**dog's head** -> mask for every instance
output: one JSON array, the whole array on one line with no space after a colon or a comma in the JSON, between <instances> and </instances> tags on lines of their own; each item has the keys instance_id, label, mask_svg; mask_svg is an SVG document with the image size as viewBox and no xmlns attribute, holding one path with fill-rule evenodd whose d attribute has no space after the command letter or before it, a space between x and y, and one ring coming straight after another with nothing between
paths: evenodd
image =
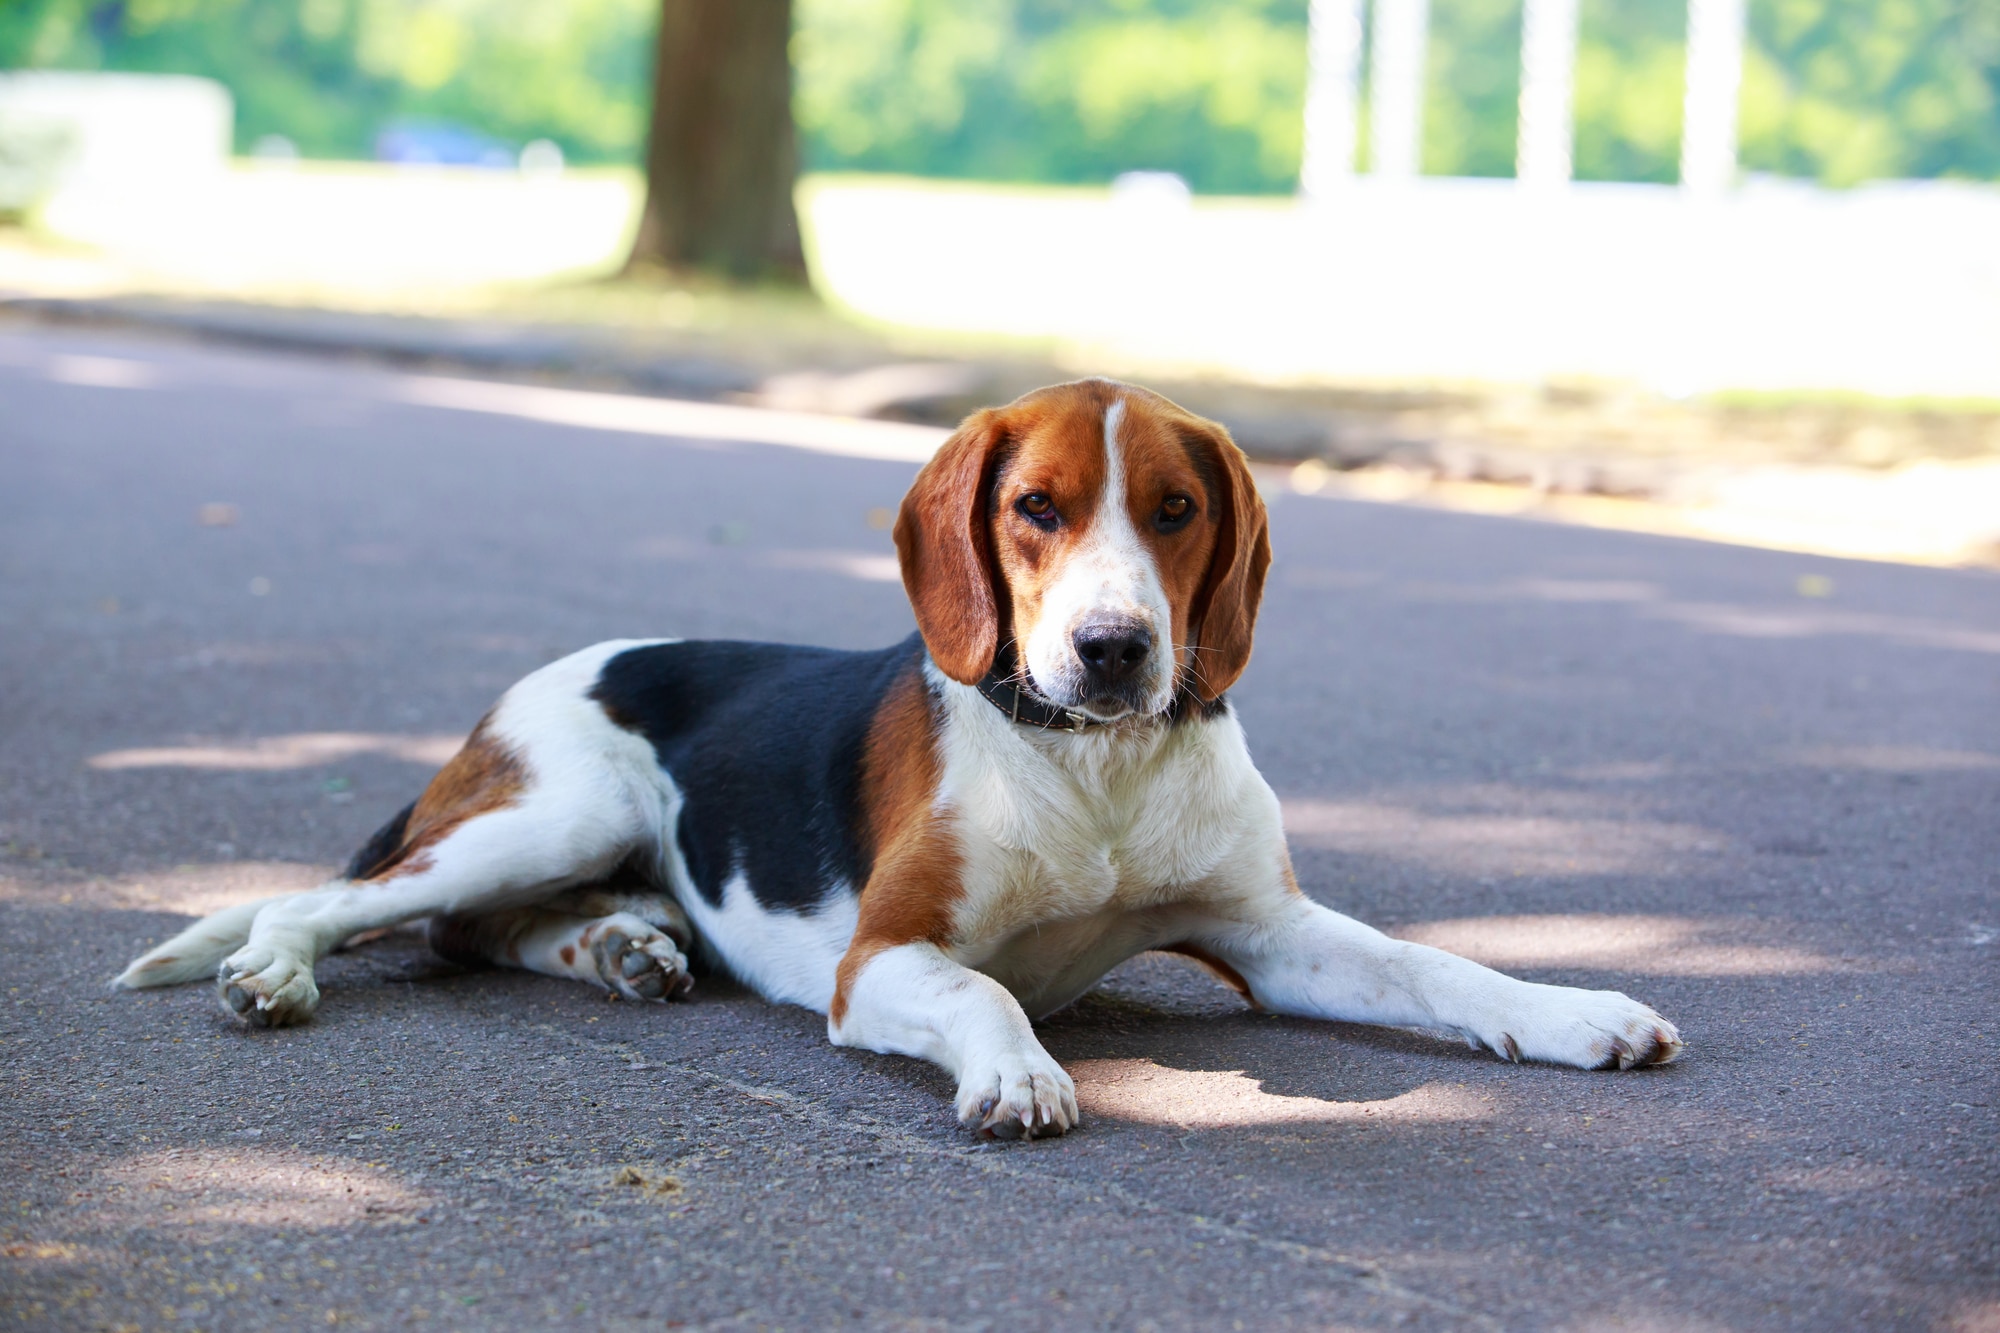
<instances>
[{"instance_id":1,"label":"dog's head","mask_svg":"<svg viewBox=\"0 0 2000 1333\"><path fill-rule=\"evenodd\" d=\"M927 647L941 672L965 684L977 683L1005 652L1019 681L1054 704L1106 720L1164 712L1182 687L1211 702L1239 678L1250 656L1253 627L1270 558L1265 510L1243 456L1224 429L1142 389L1100 379L1046 388L970 417L921 471L902 504L895 531L903 578Z\"/></svg>"}]
</instances>

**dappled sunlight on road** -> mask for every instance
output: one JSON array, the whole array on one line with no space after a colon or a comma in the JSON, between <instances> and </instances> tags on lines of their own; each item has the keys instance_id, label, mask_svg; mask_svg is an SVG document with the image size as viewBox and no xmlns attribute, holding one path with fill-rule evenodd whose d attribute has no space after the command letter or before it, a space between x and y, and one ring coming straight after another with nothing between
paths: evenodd
<instances>
[{"instance_id":1,"label":"dappled sunlight on road","mask_svg":"<svg viewBox=\"0 0 2000 1333\"><path fill-rule=\"evenodd\" d=\"M1795 764L1810 767L1904 774L1987 771L2000 769L2000 756L1976 751L1919 746L1882 746L1815 747L1799 750L1792 757Z\"/></svg>"},{"instance_id":2,"label":"dappled sunlight on road","mask_svg":"<svg viewBox=\"0 0 2000 1333\"><path fill-rule=\"evenodd\" d=\"M1411 862L1442 870L1485 875L1581 876L1626 873L1658 874L1665 868L1663 857L1718 852L1727 845L1722 835L1697 825L1620 816L1605 803L1589 802L1569 793L1535 793L1533 812L1518 812L1524 796L1500 790L1472 788L1427 798L1428 810L1400 802L1294 798L1283 801L1284 828L1295 846Z\"/></svg>"},{"instance_id":3,"label":"dappled sunlight on road","mask_svg":"<svg viewBox=\"0 0 2000 1333\"><path fill-rule=\"evenodd\" d=\"M77 1196L86 1209L79 1221L91 1228L228 1230L247 1227L261 1233L279 1229L323 1230L363 1223L412 1223L430 1201L383 1170L341 1158L282 1149L194 1147L142 1154L104 1167Z\"/></svg>"},{"instance_id":4,"label":"dappled sunlight on road","mask_svg":"<svg viewBox=\"0 0 2000 1333\"><path fill-rule=\"evenodd\" d=\"M1708 603L1663 603L1649 609L1647 614L1704 632L1750 638L1791 639L1841 635L1869 637L1912 646L1994 654L2000 654L2000 633L1907 617L1837 610Z\"/></svg>"},{"instance_id":5,"label":"dappled sunlight on road","mask_svg":"<svg viewBox=\"0 0 2000 1333\"><path fill-rule=\"evenodd\" d=\"M1793 975L1853 970L1856 964L1800 948L1741 942L1755 924L1728 920L1646 915L1565 914L1476 917L1417 923L1391 932L1398 937L1441 948L1496 968L1566 967L1669 976L1748 976Z\"/></svg>"},{"instance_id":6,"label":"dappled sunlight on road","mask_svg":"<svg viewBox=\"0 0 2000 1333\"><path fill-rule=\"evenodd\" d=\"M2000 1333L2000 1301L1971 1301L1961 1305L1943 1326L1950 1333Z\"/></svg>"},{"instance_id":7,"label":"dappled sunlight on road","mask_svg":"<svg viewBox=\"0 0 2000 1333\"><path fill-rule=\"evenodd\" d=\"M46 881L0 873L0 901L48 906L183 913L192 917L204 916L229 906L279 894L307 891L328 881L335 867L282 861L244 860L182 865L129 874Z\"/></svg>"},{"instance_id":8,"label":"dappled sunlight on road","mask_svg":"<svg viewBox=\"0 0 2000 1333\"><path fill-rule=\"evenodd\" d=\"M785 447L838 456L912 463L926 462L950 432L936 427L745 406L425 376L400 379L393 396L412 405L505 416L570 427L697 441L715 441Z\"/></svg>"},{"instance_id":9,"label":"dappled sunlight on road","mask_svg":"<svg viewBox=\"0 0 2000 1333\"><path fill-rule=\"evenodd\" d=\"M1840 636L1862 637L1917 647L1993 654L2000 653L2000 633L1980 626L1907 616L1849 610L1821 599L1839 596L1831 582L1802 584L1797 602L1731 602L1676 600L1659 584L1634 580L1519 579L1500 582L1396 580L1363 573L1288 563L1279 566L1279 585L1308 589L1369 589L1384 597L1422 603L1502 604L1522 601L1589 606L1629 606L1639 618L1673 623L1703 633L1751 639L1794 639Z\"/></svg>"},{"instance_id":10,"label":"dappled sunlight on road","mask_svg":"<svg viewBox=\"0 0 2000 1333\"><path fill-rule=\"evenodd\" d=\"M463 736L333 732L271 736L241 741L191 742L183 745L113 750L94 755L87 762L90 768L112 771L163 768L239 771L278 771L316 767L364 756L381 757L432 767L442 766L463 745Z\"/></svg>"},{"instance_id":11,"label":"dappled sunlight on road","mask_svg":"<svg viewBox=\"0 0 2000 1333\"><path fill-rule=\"evenodd\" d=\"M1908 1173L1885 1165L1859 1160L1846 1160L1814 1166L1789 1167L1771 1173L1766 1180L1775 1188L1810 1191L1827 1195L1855 1194L1888 1189L1910 1189Z\"/></svg>"},{"instance_id":12,"label":"dappled sunlight on road","mask_svg":"<svg viewBox=\"0 0 2000 1333\"><path fill-rule=\"evenodd\" d=\"M1086 1114L1127 1122L1207 1129L1260 1125L1357 1122L1418 1124L1486 1119L1495 1114L1491 1098L1454 1085L1431 1083L1387 1099L1347 1102L1263 1092L1261 1081L1241 1071L1176 1070L1147 1059L1084 1059L1065 1065L1076 1082L1079 1104Z\"/></svg>"},{"instance_id":13,"label":"dappled sunlight on road","mask_svg":"<svg viewBox=\"0 0 2000 1333\"><path fill-rule=\"evenodd\" d=\"M896 556L877 553L836 549L820 550L783 550L764 553L758 563L774 568L832 573L860 581L901 583L901 570Z\"/></svg>"}]
</instances>

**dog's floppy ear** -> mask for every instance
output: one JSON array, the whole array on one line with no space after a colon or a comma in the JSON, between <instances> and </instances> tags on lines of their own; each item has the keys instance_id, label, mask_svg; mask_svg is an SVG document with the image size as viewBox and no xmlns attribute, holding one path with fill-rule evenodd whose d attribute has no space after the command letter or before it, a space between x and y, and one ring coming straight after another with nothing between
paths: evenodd
<instances>
[{"instance_id":1,"label":"dog's floppy ear","mask_svg":"<svg viewBox=\"0 0 2000 1333\"><path fill-rule=\"evenodd\" d=\"M1271 558L1266 510L1244 455L1222 427L1202 421L1197 445L1212 459L1219 526L1209 572L1189 616L1195 649L1191 675L1195 693L1205 702L1213 702L1240 678L1250 659L1254 627Z\"/></svg>"},{"instance_id":2,"label":"dog's floppy ear","mask_svg":"<svg viewBox=\"0 0 2000 1333\"><path fill-rule=\"evenodd\" d=\"M986 511L997 453L1005 437L1003 414L990 408L970 416L919 473L902 502L894 532L903 581L929 654L944 674L961 683L974 684L990 670L997 652L1001 610L997 598L997 568L992 551Z\"/></svg>"}]
</instances>

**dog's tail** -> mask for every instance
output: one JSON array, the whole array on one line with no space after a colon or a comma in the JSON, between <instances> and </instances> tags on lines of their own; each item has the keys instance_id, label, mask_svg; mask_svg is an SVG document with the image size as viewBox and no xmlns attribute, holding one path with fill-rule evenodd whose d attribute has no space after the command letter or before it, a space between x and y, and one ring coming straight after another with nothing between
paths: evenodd
<instances>
[{"instance_id":1,"label":"dog's tail","mask_svg":"<svg viewBox=\"0 0 2000 1333\"><path fill-rule=\"evenodd\" d=\"M112 982L116 989L153 988L212 978L223 959L247 942L254 919L261 907L291 895L277 895L226 908L205 918L137 958Z\"/></svg>"}]
</instances>

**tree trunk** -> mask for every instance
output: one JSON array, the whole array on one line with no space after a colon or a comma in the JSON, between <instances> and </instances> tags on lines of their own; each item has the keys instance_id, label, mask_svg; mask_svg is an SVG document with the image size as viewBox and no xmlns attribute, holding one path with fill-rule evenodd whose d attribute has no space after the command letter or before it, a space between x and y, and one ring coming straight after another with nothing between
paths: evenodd
<instances>
[{"instance_id":1,"label":"tree trunk","mask_svg":"<svg viewBox=\"0 0 2000 1333\"><path fill-rule=\"evenodd\" d=\"M738 280L804 281L805 267L793 195L797 164L788 45L791 32L791 0L661 0L647 169L647 199L627 269L656 266L679 271L701 271Z\"/></svg>"}]
</instances>

